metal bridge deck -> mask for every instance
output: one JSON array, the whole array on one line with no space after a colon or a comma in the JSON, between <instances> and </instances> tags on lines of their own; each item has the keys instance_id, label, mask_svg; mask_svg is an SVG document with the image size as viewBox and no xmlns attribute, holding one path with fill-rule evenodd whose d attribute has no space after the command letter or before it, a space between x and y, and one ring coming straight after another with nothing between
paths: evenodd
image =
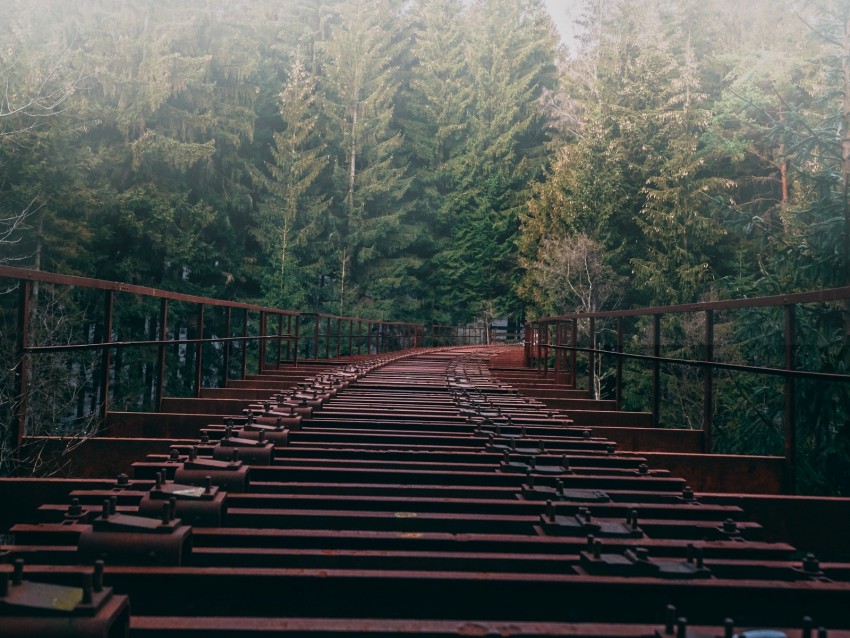
<instances>
[{"instance_id":1,"label":"metal bridge deck","mask_svg":"<svg viewBox=\"0 0 850 638\"><path fill-rule=\"evenodd\" d=\"M518 377L495 365L515 358L511 347L474 347L411 352L271 370L190 402L196 416L180 426L194 437L159 442L157 453L138 453L120 476L49 481L3 480L5 518L14 517L0 555L0 636L389 636L730 636L758 628L779 630L790 636L850 636L850 564L840 550L820 560L807 552L806 536L795 546L752 518L744 500L696 493L675 473L654 465L649 454L619 451L617 443L569 417L569 411L547 405ZM809 521L815 540L818 526L846 526L847 521ZM188 400L172 399L172 410L189 408ZM130 449L150 449L147 438ZM90 464L110 467L115 459Z\"/></svg>"}]
</instances>

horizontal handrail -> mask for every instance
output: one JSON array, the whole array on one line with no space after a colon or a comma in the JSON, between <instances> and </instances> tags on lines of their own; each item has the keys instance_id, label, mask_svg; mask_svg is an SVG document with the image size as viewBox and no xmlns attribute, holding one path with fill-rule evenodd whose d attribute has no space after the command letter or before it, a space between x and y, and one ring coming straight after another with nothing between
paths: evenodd
<instances>
[{"instance_id":1,"label":"horizontal handrail","mask_svg":"<svg viewBox=\"0 0 850 638\"><path fill-rule=\"evenodd\" d=\"M383 353L422 345L424 326L412 322L390 321L299 311L183 293L112 281L0 265L0 279L15 281L18 295L6 297L18 306L15 327L16 358L13 364L15 389L14 415L10 435L19 445L25 433L32 399L30 390L34 355L55 355L73 352L95 352L99 359L92 377L88 379L101 426L107 422L112 390L117 383L112 356L132 348L151 353L150 377L141 390L155 410L160 410L165 392L169 347L191 347L194 357L184 359L194 370L184 369L184 386L189 382L195 397L201 397L204 384L204 345L219 344L221 361L212 372L226 386L235 362L238 378L246 379L249 344L257 344L256 363L258 373L285 363L297 366L303 355L313 359L360 355L362 351ZM71 343L33 343L30 335L33 314L38 305L34 295L37 282L45 288L61 287L74 291L92 290L102 297L102 311L86 319L87 329ZM124 304L126 294L135 305L140 298L157 299L158 308L146 310L150 322L142 339L123 339L123 326L116 325L116 304ZM178 332L169 306L174 302L196 306L187 320L182 309L176 322L195 333ZM210 332L209 308L220 308L223 312L223 325ZM230 344L241 344L236 362ZM173 329L172 338L168 338L170 325Z\"/></svg>"},{"instance_id":2,"label":"horizontal handrail","mask_svg":"<svg viewBox=\"0 0 850 638\"><path fill-rule=\"evenodd\" d=\"M673 314L714 310L745 309L767 307L773 307L846 300L850 299L850 286L799 293L728 300L631 309L574 313L540 318L531 323L545 323L575 319L631 317L646 316L661 314Z\"/></svg>"},{"instance_id":3,"label":"horizontal handrail","mask_svg":"<svg viewBox=\"0 0 850 638\"><path fill-rule=\"evenodd\" d=\"M701 368L713 368L778 376L844 383L850 383L850 374L828 373L800 370L792 370L777 368L726 363L717 361L675 358L620 352L613 350L588 348L547 343L540 343L541 348L589 353L594 354L601 354L629 359L672 364Z\"/></svg>"},{"instance_id":4,"label":"horizontal handrail","mask_svg":"<svg viewBox=\"0 0 850 638\"><path fill-rule=\"evenodd\" d=\"M844 384L850 382L850 374L798 369L797 307L807 304L850 303L850 286L780 295L617 310L572 313L546 317L527 322L524 342L526 365L536 359L538 371L545 376L549 370L550 353L554 352L556 378L566 371L567 382L576 388L576 353L585 353L588 359L587 372L589 392L594 386L594 380L603 357L613 357L615 361L614 379L617 408L621 405L623 393L623 360L645 361L651 366L651 412L654 425L658 425L661 405L661 365L670 365L697 368L703 372L703 448L707 453L712 450L714 403L713 371L722 370L783 378L782 396L784 403L783 417L785 469L788 489L793 490L796 484L796 450L797 446L795 381L800 380ZM782 337L783 367L772 367L718 360L715 356L715 324L717 311L776 308L782 311L782 320L778 330ZM704 341L700 344L702 352L693 358L667 357L661 355L662 319L668 315L681 315L690 313L704 315ZM653 354L624 352L623 319L652 318L648 342ZM597 320L616 319L616 349L596 348ZM591 342L585 347L579 345L577 325L586 320ZM557 335L552 339L553 329Z\"/></svg>"},{"instance_id":5,"label":"horizontal handrail","mask_svg":"<svg viewBox=\"0 0 850 638\"><path fill-rule=\"evenodd\" d=\"M357 322L370 323L376 325L381 324L385 325L413 327L422 325L414 322L391 321L339 315L335 315L327 313L299 311L301 318L308 318L333 319L345 322Z\"/></svg>"},{"instance_id":6,"label":"horizontal handrail","mask_svg":"<svg viewBox=\"0 0 850 638\"><path fill-rule=\"evenodd\" d=\"M197 344L227 342L263 340L268 341L285 340L296 340L298 336L290 334L252 335L246 336L182 339L150 340L124 341L112 341L82 344L61 344L45 346L29 346L24 348L24 352L29 354L46 353L56 351L70 351L93 350L105 348L141 347L143 346Z\"/></svg>"},{"instance_id":7,"label":"horizontal handrail","mask_svg":"<svg viewBox=\"0 0 850 638\"><path fill-rule=\"evenodd\" d=\"M295 316L304 314L297 311L268 307L259 305L167 291L155 288L122 283L106 280L32 270L6 266L0 266L0 277L5 278L95 289L132 294L176 301L223 307L229 307L261 312Z\"/></svg>"}]
</instances>

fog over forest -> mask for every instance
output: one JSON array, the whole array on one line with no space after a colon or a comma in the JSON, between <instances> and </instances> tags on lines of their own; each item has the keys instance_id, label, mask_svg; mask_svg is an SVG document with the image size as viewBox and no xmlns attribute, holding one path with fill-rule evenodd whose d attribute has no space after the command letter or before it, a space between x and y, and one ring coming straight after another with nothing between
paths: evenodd
<instances>
[{"instance_id":1,"label":"fog over forest","mask_svg":"<svg viewBox=\"0 0 850 638\"><path fill-rule=\"evenodd\" d=\"M586 0L581 3L534 0L183 0L171 3L103 0L5 0L0 34L0 262L308 311L451 324L508 316L513 324L543 314L769 294L850 284L850 90L850 2L835 0ZM579 22L564 48L552 17L575 16ZM841 347L843 329L821 327L822 351Z\"/></svg>"}]
</instances>

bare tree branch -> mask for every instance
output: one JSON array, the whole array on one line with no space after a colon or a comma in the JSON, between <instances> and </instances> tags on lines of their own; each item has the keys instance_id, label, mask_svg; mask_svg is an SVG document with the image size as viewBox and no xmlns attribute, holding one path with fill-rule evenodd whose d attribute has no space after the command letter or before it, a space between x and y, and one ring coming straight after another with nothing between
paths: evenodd
<instances>
[{"instance_id":1,"label":"bare tree branch","mask_svg":"<svg viewBox=\"0 0 850 638\"><path fill-rule=\"evenodd\" d=\"M76 92L79 85L88 76L80 72L70 79L62 77L72 50L73 40L54 60L46 74L30 92L18 102L12 83L13 66L9 65L0 72L3 79L3 94L0 100L0 138L8 138L31 132L46 118L53 117L67 110L67 104ZM10 128L5 130L3 123L14 120L19 120Z\"/></svg>"}]
</instances>

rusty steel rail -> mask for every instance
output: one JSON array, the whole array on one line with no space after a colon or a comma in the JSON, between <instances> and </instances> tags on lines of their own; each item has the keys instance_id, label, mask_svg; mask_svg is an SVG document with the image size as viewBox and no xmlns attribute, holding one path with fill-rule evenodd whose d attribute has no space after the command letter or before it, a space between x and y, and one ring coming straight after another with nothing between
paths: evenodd
<instances>
[{"instance_id":1,"label":"rusty steel rail","mask_svg":"<svg viewBox=\"0 0 850 638\"><path fill-rule=\"evenodd\" d=\"M230 413L210 411L185 440L161 440L161 450L137 456L117 478L52 480L42 499L0 502L0 520L11 518L6 542L0 549L0 580L12 583L0 592L0 624L11 606L19 617L45 623L40 612L13 606L22 582L78 589L82 601L105 591L130 610L108 635L157 636L411 635L617 636L630 637L746 636L747 629L779 630L790 638L850 637L850 561L839 547L815 557L804 533L794 545L753 519L739 502L693 491L682 478L656 467L640 452L621 452L615 442L573 421L570 415L523 394L490 368L522 352L505 346L417 350L339 359L333 365L277 366L239 382L244 390L256 382L258 398L200 398L211 405L225 401ZM0 479L0 495L20 493L29 483ZM71 610L60 617L66 631L82 625ZM834 499L834 506L850 514L850 501ZM34 635L24 627L14 636Z\"/></svg>"},{"instance_id":2,"label":"rusty steel rail","mask_svg":"<svg viewBox=\"0 0 850 638\"><path fill-rule=\"evenodd\" d=\"M806 380L827 383L850 384L850 375L798 369L797 307L805 304L826 303L850 304L850 287L754 298L633 309L567 314L542 318L525 324L524 355L527 366L535 362L539 373L548 377L550 360L554 356L554 376L570 388L577 387L577 353L587 354L588 393L593 389L596 365L602 356L614 359L614 399L618 408L622 404L623 388L623 360L631 360L651 363L652 387L650 400L653 425L660 426L661 364L695 368L703 370L703 391L702 446L704 452L711 452L714 414L714 395L713 371L723 370L779 377L783 379L784 413L784 453L788 490L792 491L796 483L795 473L797 452L795 380ZM727 310L745 310L758 308L780 308L783 312L783 343L784 367L756 366L716 360L715 313ZM664 316L700 313L704 316L703 356L699 360L661 356L662 340L661 320ZM623 322L627 318L650 318L652 322L652 354L626 353ZM596 319L616 319L616 344L613 350L596 347ZM586 322L591 339L588 347L579 346L578 331L579 322Z\"/></svg>"}]
</instances>

